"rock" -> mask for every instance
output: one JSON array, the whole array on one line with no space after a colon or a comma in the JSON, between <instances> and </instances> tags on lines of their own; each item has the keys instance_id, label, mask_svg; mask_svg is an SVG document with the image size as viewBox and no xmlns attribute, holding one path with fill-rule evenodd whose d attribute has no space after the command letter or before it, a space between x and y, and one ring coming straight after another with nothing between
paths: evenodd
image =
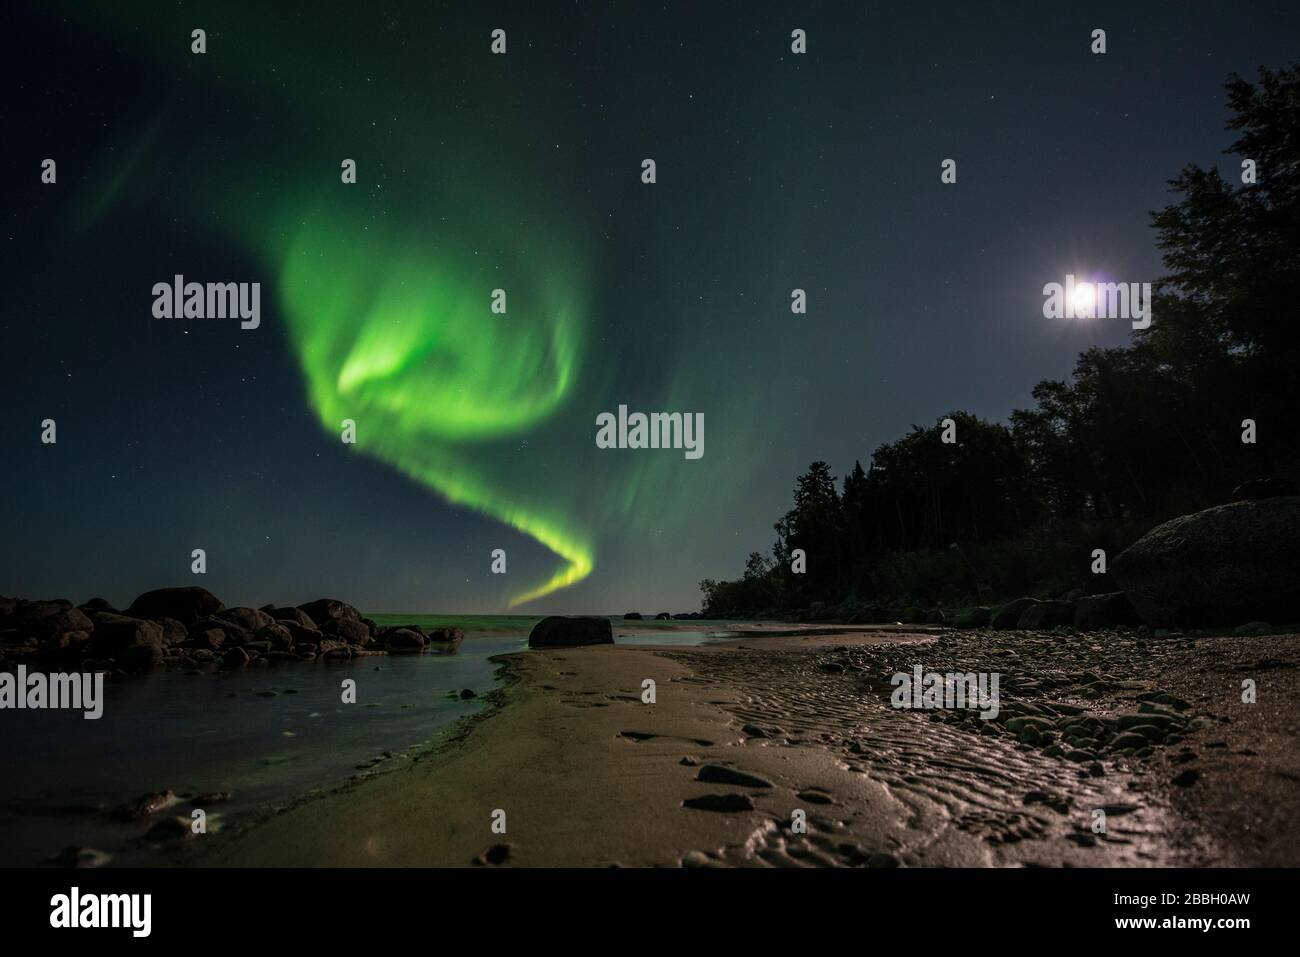
<instances>
[{"instance_id":1,"label":"rock","mask_svg":"<svg viewBox=\"0 0 1300 957\"><path fill-rule=\"evenodd\" d=\"M1163 741L1167 734L1165 730L1152 724L1141 724L1134 725L1126 729L1126 734L1142 735L1146 742L1158 742Z\"/></svg>"},{"instance_id":2,"label":"rock","mask_svg":"<svg viewBox=\"0 0 1300 957\"><path fill-rule=\"evenodd\" d=\"M630 612L623 616L624 620L643 620L643 615L639 613L634 612Z\"/></svg>"},{"instance_id":3,"label":"rock","mask_svg":"<svg viewBox=\"0 0 1300 957\"><path fill-rule=\"evenodd\" d=\"M292 622L304 629L315 631L319 629L312 618L304 611L295 607L279 607L273 609L270 613L273 619L279 622Z\"/></svg>"},{"instance_id":4,"label":"rock","mask_svg":"<svg viewBox=\"0 0 1300 957\"><path fill-rule=\"evenodd\" d=\"M1039 602L1035 599L1026 597L1018 599L1003 605L992 612L989 623L992 628L1000 630L1017 628L1024 613L1031 606Z\"/></svg>"},{"instance_id":5,"label":"rock","mask_svg":"<svg viewBox=\"0 0 1300 957\"><path fill-rule=\"evenodd\" d=\"M10 624L24 634L40 639L67 632L93 630L93 621L87 614L65 602L36 601L17 604L10 618Z\"/></svg>"},{"instance_id":6,"label":"rock","mask_svg":"<svg viewBox=\"0 0 1300 957\"><path fill-rule=\"evenodd\" d=\"M430 643L437 644L442 646L457 645L464 639L465 634L462 629L455 627L444 627L431 630L427 633L427 638Z\"/></svg>"},{"instance_id":7,"label":"rock","mask_svg":"<svg viewBox=\"0 0 1300 957\"><path fill-rule=\"evenodd\" d=\"M1300 496L1284 496L1235 502L1171 520L1150 531L1116 558L1112 572L1145 622L1154 627L1230 625L1255 620L1288 622L1300 619L1300 592L1294 585L1300 578Z\"/></svg>"},{"instance_id":8,"label":"rock","mask_svg":"<svg viewBox=\"0 0 1300 957\"><path fill-rule=\"evenodd\" d=\"M276 624L286 630L290 635L295 647L302 645L317 645L322 638L322 633L312 624L309 628L295 621L288 619L277 619Z\"/></svg>"},{"instance_id":9,"label":"rock","mask_svg":"<svg viewBox=\"0 0 1300 957\"><path fill-rule=\"evenodd\" d=\"M370 629L358 619L340 618L334 618L326 621L321 627L321 632L326 635L337 638L348 643L364 647L372 641Z\"/></svg>"},{"instance_id":10,"label":"rock","mask_svg":"<svg viewBox=\"0 0 1300 957\"><path fill-rule=\"evenodd\" d=\"M201 808L212 804L228 802L232 796L232 792L207 792L195 795L188 799L188 803L193 807Z\"/></svg>"},{"instance_id":11,"label":"rock","mask_svg":"<svg viewBox=\"0 0 1300 957\"><path fill-rule=\"evenodd\" d=\"M285 625L278 623L272 623L261 628L254 634L254 641L258 643L265 643L269 649L273 648L281 651L290 649L293 645L293 636Z\"/></svg>"},{"instance_id":12,"label":"rock","mask_svg":"<svg viewBox=\"0 0 1300 957\"><path fill-rule=\"evenodd\" d=\"M223 603L203 587L185 586L159 589L147 592L137 597L125 613L130 616L145 618L174 618L187 625L202 618L213 615L224 608Z\"/></svg>"},{"instance_id":13,"label":"rock","mask_svg":"<svg viewBox=\"0 0 1300 957\"><path fill-rule=\"evenodd\" d=\"M67 846L48 862L53 866L64 868L96 868L102 866L111 860L111 855L90 847Z\"/></svg>"},{"instance_id":14,"label":"rock","mask_svg":"<svg viewBox=\"0 0 1300 957\"><path fill-rule=\"evenodd\" d=\"M696 777L697 781L755 788L769 788L773 787L772 783L760 777L720 765L714 764L707 764L701 767Z\"/></svg>"},{"instance_id":15,"label":"rock","mask_svg":"<svg viewBox=\"0 0 1300 957\"><path fill-rule=\"evenodd\" d=\"M1200 780L1200 772L1192 768L1187 768L1172 779L1172 783L1177 786L1186 788L1194 785Z\"/></svg>"},{"instance_id":16,"label":"rock","mask_svg":"<svg viewBox=\"0 0 1300 957\"><path fill-rule=\"evenodd\" d=\"M1120 730L1131 730L1143 725L1153 725L1165 731L1182 726L1183 720L1170 715L1155 713L1130 712L1118 715L1116 719L1117 725Z\"/></svg>"},{"instance_id":17,"label":"rock","mask_svg":"<svg viewBox=\"0 0 1300 957\"><path fill-rule=\"evenodd\" d=\"M116 611L113 607L107 600L100 597L93 597L79 607L84 612L96 611Z\"/></svg>"},{"instance_id":18,"label":"rock","mask_svg":"<svg viewBox=\"0 0 1300 957\"><path fill-rule=\"evenodd\" d=\"M188 638L188 631L186 626L177 619L163 617L165 618L152 619L161 628L164 645L173 645L180 644Z\"/></svg>"},{"instance_id":19,"label":"rock","mask_svg":"<svg viewBox=\"0 0 1300 957\"><path fill-rule=\"evenodd\" d=\"M125 670L142 672L152 670L163 664L164 658L164 652L161 645L149 644L139 644L126 647L117 652L115 657L119 666Z\"/></svg>"},{"instance_id":20,"label":"rock","mask_svg":"<svg viewBox=\"0 0 1300 957\"><path fill-rule=\"evenodd\" d=\"M169 789L158 792L151 792L141 795L121 806L115 811L115 816L122 820L129 821L143 820L177 804L178 800L174 792Z\"/></svg>"},{"instance_id":21,"label":"rock","mask_svg":"<svg viewBox=\"0 0 1300 957\"><path fill-rule=\"evenodd\" d=\"M387 650L392 653L414 652L418 653L424 649L426 642L424 635L414 630L406 628L396 628L385 633L385 642Z\"/></svg>"},{"instance_id":22,"label":"rock","mask_svg":"<svg viewBox=\"0 0 1300 957\"><path fill-rule=\"evenodd\" d=\"M596 617L549 616L538 622L531 631L529 637L529 647L566 647L613 643L612 627L609 618Z\"/></svg>"},{"instance_id":23,"label":"rock","mask_svg":"<svg viewBox=\"0 0 1300 957\"><path fill-rule=\"evenodd\" d=\"M312 602L299 606L300 610L307 614L318 627L323 626L326 621L342 618L360 622L361 615L353 606L339 600L322 598Z\"/></svg>"},{"instance_id":24,"label":"rock","mask_svg":"<svg viewBox=\"0 0 1300 957\"><path fill-rule=\"evenodd\" d=\"M191 637L197 632L203 632L215 629L221 631L224 636L225 643L235 645L242 644L252 638L252 633L233 622L228 620L210 616L190 624L188 633Z\"/></svg>"},{"instance_id":25,"label":"rock","mask_svg":"<svg viewBox=\"0 0 1300 957\"><path fill-rule=\"evenodd\" d=\"M223 621L229 622L247 632L254 633L265 626L273 623L274 619L267 613L256 609L245 607L235 607L222 610L213 616Z\"/></svg>"},{"instance_id":26,"label":"rock","mask_svg":"<svg viewBox=\"0 0 1300 957\"><path fill-rule=\"evenodd\" d=\"M187 840L196 836L190 818L177 816L164 818L153 825L145 835L146 840L157 841Z\"/></svg>"},{"instance_id":27,"label":"rock","mask_svg":"<svg viewBox=\"0 0 1300 957\"><path fill-rule=\"evenodd\" d=\"M459 695L461 700L471 700L477 697L477 693L471 689L466 688L461 691Z\"/></svg>"},{"instance_id":28,"label":"rock","mask_svg":"<svg viewBox=\"0 0 1300 957\"><path fill-rule=\"evenodd\" d=\"M490 847L473 860L474 865L499 865L505 863L509 858L513 849L513 845L509 843L499 843Z\"/></svg>"},{"instance_id":29,"label":"rock","mask_svg":"<svg viewBox=\"0 0 1300 957\"><path fill-rule=\"evenodd\" d=\"M212 629L192 630L188 633L188 637L184 643L186 647L211 651L216 651L221 648L225 640L225 632L217 627Z\"/></svg>"},{"instance_id":30,"label":"rock","mask_svg":"<svg viewBox=\"0 0 1300 957\"><path fill-rule=\"evenodd\" d=\"M1268 477L1248 481L1234 488L1231 495L1231 501L1235 502L1239 501L1256 500L1282 496L1293 496L1300 495L1300 487L1288 480L1275 477Z\"/></svg>"},{"instance_id":31,"label":"rock","mask_svg":"<svg viewBox=\"0 0 1300 957\"><path fill-rule=\"evenodd\" d=\"M1076 607L1073 602L1059 601L1041 601L1027 606L1023 612L1016 627L1022 630L1040 630L1072 625L1075 617Z\"/></svg>"},{"instance_id":32,"label":"rock","mask_svg":"<svg viewBox=\"0 0 1300 957\"><path fill-rule=\"evenodd\" d=\"M252 657L241 647L232 647L226 651L222 658L222 668L237 668L247 665Z\"/></svg>"},{"instance_id":33,"label":"rock","mask_svg":"<svg viewBox=\"0 0 1300 957\"><path fill-rule=\"evenodd\" d=\"M925 611L918 606L910 606L902 612L900 617L902 622L908 624L925 624Z\"/></svg>"},{"instance_id":34,"label":"rock","mask_svg":"<svg viewBox=\"0 0 1300 957\"><path fill-rule=\"evenodd\" d=\"M952 624L959 628L980 628L989 626L992 615L992 608L981 606L960 610L953 616Z\"/></svg>"},{"instance_id":35,"label":"rock","mask_svg":"<svg viewBox=\"0 0 1300 957\"><path fill-rule=\"evenodd\" d=\"M709 794L684 800L682 805L688 808L725 813L734 813L753 810L755 806L751 798L746 795L735 793L727 794Z\"/></svg>"},{"instance_id":36,"label":"rock","mask_svg":"<svg viewBox=\"0 0 1300 957\"><path fill-rule=\"evenodd\" d=\"M1098 595L1086 596L1077 601L1073 625L1080 630L1109 630L1121 627L1135 626L1141 623L1141 619L1136 610L1122 591Z\"/></svg>"},{"instance_id":37,"label":"rock","mask_svg":"<svg viewBox=\"0 0 1300 957\"><path fill-rule=\"evenodd\" d=\"M1053 723L1048 719L1031 715L1009 718L1005 723L1006 729L1013 733L1018 733L1026 728L1032 728L1040 732L1053 730Z\"/></svg>"},{"instance_id":38,"label":"rock","mask_svg":"<svg viewBox=\"0 0 1300 957\"><path fill-rule=\"evenodd\" d=\"M160 651L164 642L163 627L156 622L105 612L95 612L90 646L95 656L114 657L127 648L141 646L156 646Z\"/></svg>"},{"instance_id":39,"label":"rock","mask_svg":"<svg viewBox=\"0 0 1300 957\"><path fill-rule=\"evenodd\" d=\"M90 638L90 632L80 630L63 632L49 636L41 640L40 647L42 654L51 654L77 650L79 646Z\"/></svg>"},{"instance_id":40,"label":"rock","mask_svg":"<svg viewBox=\"0 0 1300 957\"><path fill-rule=\"evenodd\" d=\"M1126 732L1118 735L1108 746L1113 750L1117 750L1134 749L1143 747L1147 744L1147 740L1142 734L1133 732Z\"/></svg>"}]
</instances>

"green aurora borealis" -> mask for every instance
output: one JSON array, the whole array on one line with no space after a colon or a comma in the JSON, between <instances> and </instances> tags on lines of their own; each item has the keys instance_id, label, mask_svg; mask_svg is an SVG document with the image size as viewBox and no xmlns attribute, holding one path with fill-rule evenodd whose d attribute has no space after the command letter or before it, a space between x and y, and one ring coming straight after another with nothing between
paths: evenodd
<instances>
[{"instance_id":1,"label":"green aurora borealis","mask_svg":"<svg viewBox=\"0 0 1300 957\"><path fill-rule=\"evenodd\" d=\"M6 228L11 364L0 434L14 449L0 519L12 545L0 570L11 594L130 600L146 588L189 583L191 548L208 549L207 586L229 604L298 603L331 594L375 612L658 613L697 609L700 579L735 577L750 551L769 549L796 476L821 459L840 477L880 445L960 408L997 422L1031 403L1035 381L1067 376L1082 350L1128 343L1127 325L1044 323L1042 283L1088 270L1138 277L1160 274L1146 212L1165 203L1168 175L1190 161L1216 163L1229 139L1216 128L1224 74L1295 55L1261 12L1229 46L1216 19L1102 4L1115 40L1135 37L1152 62L1117 49L1100 59L1076 38L1093 27L1024 1L1001 11L775 3L565 4L146 2L81 0L7 10L17 42L58 55L13 60L9 152L15 196ZM261 282L262 326L157 320L150 313L152 284L179 273L197 282ZM675 451L595 448L596 416L625 404L632 410L704 414L708 452L696 462ZM59 419L59 447L28 449L45 417ZM1124 147L1086 150L1067 134L1076 113L1093 142ZM960 160L959 186L940 185L939 161ZM790 56L791 27L808 30L808 55ZM39 183L42 158L58 158L58 186ZM491 55L490 32L509 30L509 54ZM808 315L790 313L794 288L807 290ZM193 28L207 29L207 54L190 53ZM644 157L657 160L658 183L639 182ZM490 573L493 549L508 552L508 574ZM355 420L357 445L340 443L342 420ZM356 160L357 184L340 182L342 160ZM507 291L507 315L490 312L495 288Z\"/></svg>"},{"instance_id":2,"label":"green aurora borealis","mask_svg":"<svg viewBox=\"0 0 1300 957\"><path fill-rule=\"evenodd\" d=\"M591 540L573 520L524 487L509 487L473 456L476 444L523 435L553 414L574 388L580 356L579 305L556 290L577 288L575 281L547 282L545 276L564 275L564 264L539 260L512 274L515 312L491 316L481 272L462 257L442 260L415 252L417 241L370 235L359 242L356 226L321 215L299 223L279 268L277 282L292 341L306 376L310 397L325 430L336 431L345 418L358 423L358 448L378 457L457 504L476 509L531 536L563 559L565 565L546 581L510 597L511 608L581 580L591 572L595 558Z\"/></svg>"},{"instance_id":3,"label":"green aurora borealis","mask_svg":"<svg viewBox=\"0 0 1300 957\"><path fill-rule=\"evenodd\" d=\"M458 506L474 509L534 539L557 556L561 564L550 576L508 590L507 607L512 609L588 577L597 559L588 500L584 517L571 499L517 469L505 453L554 418L580 382L585 322L580 244L564 216L501 184L519 182L481 137L468 139L454 157L431 162L425 144L407 135L398 149L405 165L416 168L415 190L394 200L363 185L376 164L361 156L361 186L342 185L336 165L330 188L305 189L296 183L268 200L259 182L263 169L223 169L188 155L175 161L187 195L209 197L202 183L227 180L226 193L211 204L228 211L220 220L231 240L251 250L263 264L320 426L337 438L344 420L356 422L356 449L384 462ZM157 124L144 133L84 205L93 220L106 214L138 175L159 133ZM338 107L324 91L293 101L299 118L335 116ZM312 51L265 47L266 56L300 57L300 82L317 74ZM504 287L510 307L503 317L489 311L489 295ZM363 115L383 110L381 92L352 105ZM183 46L173 62L189 68L194 62ZM427 223L450 223L441 242Z\"/></svg>"}]
</instances>

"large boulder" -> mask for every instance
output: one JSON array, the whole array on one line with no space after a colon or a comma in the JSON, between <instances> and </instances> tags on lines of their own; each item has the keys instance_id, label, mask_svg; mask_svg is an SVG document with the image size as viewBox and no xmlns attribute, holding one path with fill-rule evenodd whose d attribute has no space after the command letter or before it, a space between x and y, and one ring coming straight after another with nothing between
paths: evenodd
<instances>
[{"instance_id":1,"label":"large boulder","mask_svg":"<svg viewBox=\"0 0 1300 957\"><path fill-rule=\"evenodd\" d=\"M196 586L157 589L138 596L124 614L140 618L174 618L187 625L224 609L223 603L207 590Z\"/></svg>"},{"instance_id":2,"label":"large boulder","mask_svg":"<svg viewBox=\"0 0 1300 957\"><path fill-rule=\"evenodd\" d=\"M1235 502L1177 518L1154 528L1116 558L1111 570L1142 619L1154 627L1230 625L1248 621L1300 622L1300 496L1283 496Z\"/></svg>"},{"instance_id":3,"label":"large boulder","mask_svg":"<svg viewBox=\"0 0 1300 957\"><path fill-rule=\"evenodd\" d=\"M426 642L425 636L420 632L410 628L394 628L384 633L384 642L387 649L390 653L419 653L424 649Z\"/></svg>"},{"instance_id":4,"label":"large boulder","mask_svg":"<svg viewBox=\"0 0 1300 957\"><path fill-rule=\"evenodd\" d=\"M1082 631L1107 630L1140 624L1141 619L1123 591L1106 594L1086 596L1077 601L1073 626Z\"/></svg>"},{"instance_id":5,"label":"large boulder","mask_svg":"<svg viewBox=\"0 0 1300 957\"><path fill-rule=\"evenodd\" d=\"M263 627L254 634L254 641L267 644L269 648L284 651L290 650L294 643L292 634L284 624L274 623Z\"/></svg>"},{"instance_id":6,"label":"large boulder","mask_svg":"<svg viewBox=\"0 0 1300 957\"><path fill-rule=\"evenodd\" d=\"M529 647L566 647L613 643L612 627L609 619L602 617L580 617L550 616L541 620L533 627L529 637Z\"/></svg>"},{"instance_id":7,"label":"large boulder","mask_svg":"<svg viewBox=\"0 0 1300 957\"><path fill-rule=\"evenodd\" d=\"M458 645L463 641L465 634L463 630L457 627L449 626L428 631L427 636L430 643L436 643L443 647Z\"/></svg>"},{"instance_id":8,"label":"large boulder","mask_svg":"<svg viewBox=\"0 0 1300 957\"><path fill-rule=\"evenodd\" d=\"M293 622L302 627L314 631L319 630L313 619L304 611L295 607L276 607L270 613L275 620Z\"/></svg>"},{"instance_id":9,"label":"large boulder","mask_svg":"<svg viewBox=\"0 0 1300 957\"><path fill-rule=\"evenodd\" d=\"M372 636L369 627L358 619L342 618L335 618L329 620L322 625L321 631L324 636L340 639L350 644L362 646L369 644Z\"/></svg>"},{"instance_id":10,"label":"large boulder","mask_svg":"<svg viewBox=\"0 0 1300 957\"><path fill-rule=\"evenodd\" d=\"M983 628L989 625L993 609L985 606L978 606L962 609L953 616L952 623L956 628Z\"/></svg>"},{"instance_id":11,"label":"large boulder","mask_svg":"<svg viewBox=\"0 0 1300 957\"><path fill-rule=\"evenodd\" d=\"M225 637L225 643L239 645L251 639L253 632L227 619L211 616L199 620L189 625L188 631L191 638L197 633L203 633L215 629L221 631Z\"/></svg>"},{"instance_id":12,"label":"large boulder","mask_svg":"<svg viewBox=\"0 0 1300 957\"><path fill-rule=\"evenodd\" d=\"M157 622L104 612L95 612L94 617L94 626L91 638L95 656L115 658L129 648L144 646L156 647L161 657L161 650L165 643L164 627Z\"/></svg>"},{"instance_id":13,"label":"large boulder","mask_svg":"<svg viewBox=\"0 0 1300 957\"><path fill-rule=\"evenodd\" d=\"M116 662L123 669L129 671L149 671L163 664L164 652L161 646L156 644L135 644L121 649L116 655Z\"/></svg>"},{"instance_id":14,"label":"large boulder","mask_svg":"<svg viewBox=\"0 0 1300 957\"><path fill-rule=\"evenodd\" d=\"M1071 601L1042 601L1031 604L1023 611L1016 627L1023 630L1038 630L1073 625L1076 609L1075 603Z\"/></svg>"},{"instance_id":15,"label":"large boulder","mask_svg":"<svg viewBox=\"0 0 1300 957\"><path fill-rule=\"evenodd\" d=\"M1300 490L1295 483L1285 479L1274 477L1268 477L1246 481L1232 490L1231 501L1255 500L1281 496L1293 496L1300 495Z\"/></svg>"},{"instance_id":16,"label":"large boulder","mask_svg":"<svg viewBox=\"0 0 1300 957\"><path fill-rule=\"evenodd\" d=\"M1038 604L1036 599L1026 597L1014 600L995 609L991 614L989 624L992 628L1001 630L1017 628L1025 611L1033 605Z\"/></svg>"},{"instance_id":17,"label":"large boulder","mask_svg":"<svg viewBox=\"0 0 1300 957\"><path fill-rule=\"evenodd\" d=\"M63 601L37 601L18 604L10 617L9 626L18 628L22 634L42 639L69 632L81 631L90 632L93 627L91 618L82 611Z\"/></svg>"},{"instance_id":18,"label":"large boulder","mask_svg":"<svg viewBox=\"0 0 1300 957\"><path fill-rule=\"evenodd\" d=\"M244 631L254 632L272 623L274 619L268 613L248 607L231 607L218 612L215 617L236 625Z\"/></svg>"},{"instance_id":19,"label":"large boulder","mask_svg":"<svg viewBox=\"0 0 1300 957\"><path fill-rule=\"evenodd\" d=\"M343 619L359 621L361 617L358 611L352 606L344 602L334 599L323 598L298 606L300 610L307 614L318 628L324 625L328 621L335 619Z\"/></svg>"}]
</instances>

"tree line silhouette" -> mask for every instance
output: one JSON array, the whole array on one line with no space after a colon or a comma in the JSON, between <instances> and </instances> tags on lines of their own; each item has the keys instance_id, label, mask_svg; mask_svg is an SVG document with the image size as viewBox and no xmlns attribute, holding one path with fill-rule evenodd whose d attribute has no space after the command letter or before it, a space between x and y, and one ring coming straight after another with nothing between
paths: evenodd
<instances>
[{"instance_id":1,"label":"tree line silhouette","mask_svg":"<svg viewBox=\"0 0 1300 957\"><path fill-rule=\"evenodd\" d=\"M1041 381L1033 390L1034 407L1013 412L1005 425L954 410L957 443L941 442L941 422L875 448L867 470L858 462L839 483L826 462L815 462L795 482L793 507L778 521L771 557L752 552L740 580L701 582L706 616L779 616L847 603L872 603L882 608L987 601L1099 585L1089 566L1092 548L1105 548L1112 556L1153 525L1170 517L1225 502L1238 484L1265 476L1290 481L1297 477L1300 357L1300 66L1261 71L1256 83L1234 75L1226 82L1230 129L1238 136L1226 152L1254 162L1256 182L1247 183L1234 165L1227 180L1217 170L1188 165L1169 184L1178 201L1151 215L1167 274L1153 286L1153 323L1125 347L1083 351L1068 381ZM806 555L806 571L792 571L797 548ZM1248 420L1254 423L1255 442L1242 441Z\"/></svg>"}]
</instances>

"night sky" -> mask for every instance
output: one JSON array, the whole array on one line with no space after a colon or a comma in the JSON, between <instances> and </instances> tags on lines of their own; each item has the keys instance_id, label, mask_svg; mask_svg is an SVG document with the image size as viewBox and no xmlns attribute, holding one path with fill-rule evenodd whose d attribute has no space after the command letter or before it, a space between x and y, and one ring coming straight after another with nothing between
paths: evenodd
<instances>
[{"instance_id":1,"label":"night sky","mask_svg":"<svg viewBox=\"0 0 1300 957\"><path fill-rule=\"evenodd\" d=\"M1042 286L1068 274L1151 282L1162 272L1147 213L1169 202L1166 183L1187 163L1238 169L1226 148L1224 79L1295 60L1300 8L1289 3L998 4L810 4L436 4L309 4L301 15L259 4L8 4L3 20L4 250L0 594L125 602L148 587L202 583L229 604L295 603L330 594L373 612L646 612L695 610L700 578L737 576L749 551L768 549L798 473L820 458L841 474L878 445L958 408L1001 422L1042 378L1066 377L1081 349L1128 342L1128 322L1044 320ZM597 450L595 417L624 403L632 410L704 413L705 456L692 462L675 450ZM197 282L261 282L261 328L241 331L237 320L155 319L151 287L178 274ZM207 550L208 575L190 574L191 549ZM791 315L793 288L808 290L808 315ZM342 417L357 420L357 445L339 441ZM507 30L508 53L491 55L490 31ZM506 549L508 574L490 574L492 549ZM508 291L506 316L488 310L495 287ZM357 160L357 185L340 183L342 159ZM957 184L939 182L943 159L958 160ZM1107 30L1107 54L1089 52L1092 29ZM793 28L807 30L808 53L790 53ZM207 53L191 54L191 30L207 30ZM45 418L57 420L57 445L40 443ZM57 160L57 183L39 181L44 158ZM657 183L640 182L645 157L657 161Z\"/></svg>"}]
</instances>

